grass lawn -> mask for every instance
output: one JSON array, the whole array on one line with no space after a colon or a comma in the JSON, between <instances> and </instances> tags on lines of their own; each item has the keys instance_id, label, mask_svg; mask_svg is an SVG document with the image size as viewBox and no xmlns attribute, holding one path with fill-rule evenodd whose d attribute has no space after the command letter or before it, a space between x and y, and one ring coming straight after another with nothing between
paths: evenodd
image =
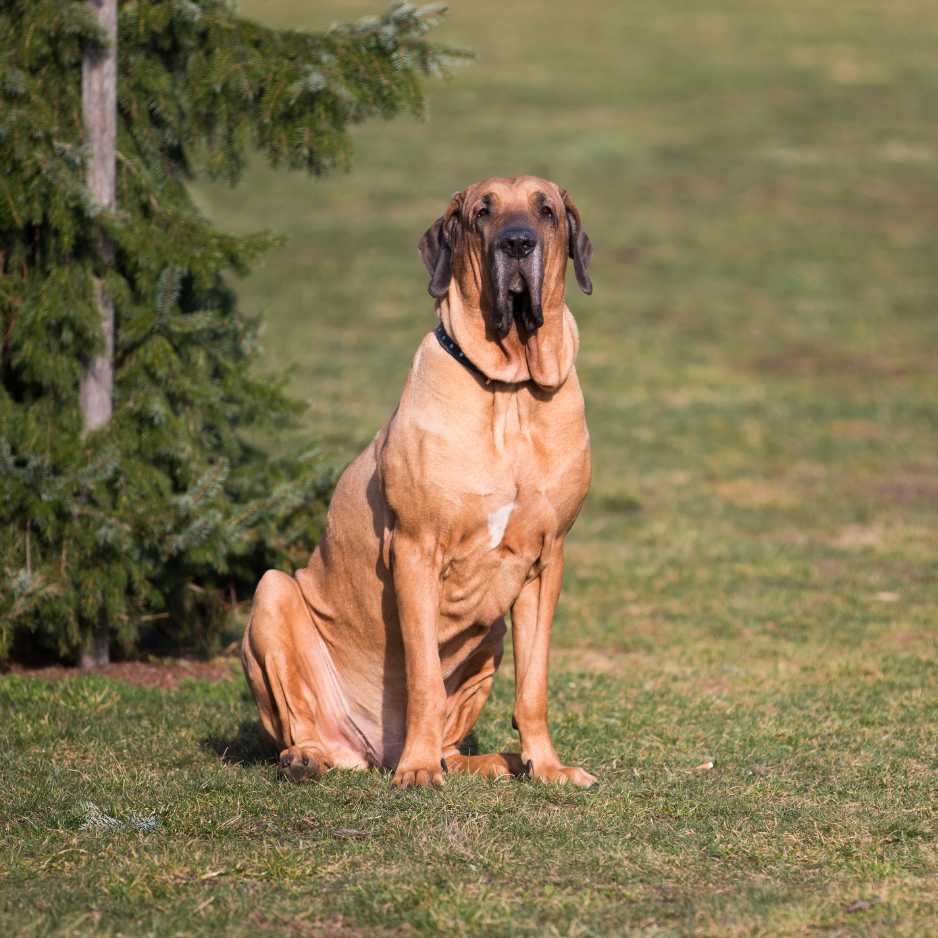
<instances>
[{"instance_id":1,"label":"grass lawn","mask_svg":"<svg viewBox=\"0 0 938 938\"><path fill-rule=\"evenodd\" d=\"M393 408L415 345L435 322L414 244L454 191L490 173L537 172L570 188L595 244L593 298L570 291L582 338L579 362L594 445L594 490L568 544L568 571L555 634L551 718L560 755L601 777L596 791L450 777L443 791L391 791L387 775L335 773L305 788L281 783L255 732L255 710L243 681L187 681L175 690L137 687L99 676L52 682L12 674L0 680L0 925L3 934L571 935L938 935L938 55L938 10L932 0L852 0L820 6L807 0L514 3L457 2L440 36L476 49L477 61L432 88L430 122L371 123L356 132L359 152L352 174L316 181L255 166L239 190L200 186L200 205L231 230L277 229L291 237L240 289L243 305L264 315L266 366L291 369L294 390L309 402L308 429L338 465L353 456ZM285 25L318 27L373 10L374 2L241 2L242 11ZM512 747L510 666L504 667L475 735L481 749Z\"/></svg>"}]
</instances>

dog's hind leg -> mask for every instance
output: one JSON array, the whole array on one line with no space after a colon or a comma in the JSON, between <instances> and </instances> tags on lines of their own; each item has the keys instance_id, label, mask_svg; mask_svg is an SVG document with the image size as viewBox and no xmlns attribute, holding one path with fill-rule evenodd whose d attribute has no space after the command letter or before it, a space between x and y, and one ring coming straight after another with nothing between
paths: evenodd
<instances>
[{"instance_id":1,"label":"dog's hind leg","mask_svg":"<svg viewBox=\"0 0 938 938\"><path fill-rule=\"evenodd\" d=\"M293 578L279 571L268 571L261 580L256 591L251 616L242 644L242 662L247 680L255 699L264 731L282 750L280 756L281 772L296 782L315 777L332 767L367 767L366 746L352 723L331 659L297 583Z\"/></svg>"},{"instance_id":2,"label":"dog's hind leg","mask_svg":"<svg viewBox=\"0 0 938 938\"><path fill-rule=\"evenodd\" d=\"M490 635L466 661L448 685L452 685L452 691L448 693L443 753L447 770L454 773L465 772L491 777L523 775L523 764L518 753L496 753L480 755L463 755L458 748L474 726L491 690L493 680L502 656L502 645L506 627L501 619L492 629Z\"/></svg>"}]
</instances>

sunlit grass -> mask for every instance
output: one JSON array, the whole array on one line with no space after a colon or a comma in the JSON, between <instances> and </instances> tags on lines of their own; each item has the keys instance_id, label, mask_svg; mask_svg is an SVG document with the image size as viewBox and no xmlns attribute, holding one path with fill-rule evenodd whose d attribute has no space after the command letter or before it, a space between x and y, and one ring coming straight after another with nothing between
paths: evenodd
<instances>
[{"instance_id":1,"label":"sunlit grass","mask_svg":"<svg viewBox=\"0 0 938 938\"><path fill-rule=\"evenodd\" d=\"M478 59L432 90L430 120L367 125L355 133L359 151L352 174L314 181L254 166L238 191L203 185L196 192L203 209L232 230L276 229L291 240L238 288L244 307L264 316L265 368L291 371L294 391L308 402L307 431L341 466L371 437L393 407L417 341L434 323L415 243L455 190L491 173L539 172L571 189L595 244L594 297L569 294L583 337L578 369L588 402L595 466L594 489L569 542L567 580L556 629L551 716L561 753L601 777L596 793L450 777L443 793L391 792L386 776L337 773L302 789L279 783L254 730L254 709L241 682L160 692L84 678L53 686L20 677L0 678L2 815L0 921L9 933L235 934L672 935L930 934L938 930L936 815L938 800L938 316L938 122L938 14L926 0L816 4L789 2L511 4L455 3L441 36L476 50ZM373 3L250 2L242 11L310 29L373 9ZM475 736L482 749L512 746L510 666L501 676ZM85 801L120 820L157 815L154 832L84 830Z\"/></svg>"}]
</instances>

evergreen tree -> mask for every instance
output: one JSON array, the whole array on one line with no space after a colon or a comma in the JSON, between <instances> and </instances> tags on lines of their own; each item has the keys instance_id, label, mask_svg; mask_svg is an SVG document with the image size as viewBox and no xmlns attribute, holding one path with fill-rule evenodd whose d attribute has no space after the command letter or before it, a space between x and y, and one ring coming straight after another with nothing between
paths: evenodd
<instances>
[{"instance_id":1,"label":"evergreen tree","mask_svg":"<svg viewBox=\"0 0 938 938\"><path fill-rule=\"evenodd\" d=\"M17 641L50 648L63 656L75 656L102 621L125 653L159 633L184 646L210 645L219 630L222 592L245 596L266 566L295 566L314 545L330 484L314 454L269 458L256 441L294 426L298 408L281 387L255 374L255 323L238 309L225 275L243 271L275 240L265 234L237 238L217 230L195 210L185 185L198 172L237 183L252 147L276 165L319 174L350 162L348 127L369 117L422 111L421 77L440 71L457 52L429 44L424 36L443 8L397 4L383 16L315 34L270 29L239 17L224 0L127 0L119 9L116 209L101 208L86 187L81 91L82 59L107 44L83 0L6 0L0 7L0 428L0 661ZM113 412L105 426L84 434L78 389L91 363L105 348L94 284L99 283L115 306Z\"/></svg>"}]
</instances>

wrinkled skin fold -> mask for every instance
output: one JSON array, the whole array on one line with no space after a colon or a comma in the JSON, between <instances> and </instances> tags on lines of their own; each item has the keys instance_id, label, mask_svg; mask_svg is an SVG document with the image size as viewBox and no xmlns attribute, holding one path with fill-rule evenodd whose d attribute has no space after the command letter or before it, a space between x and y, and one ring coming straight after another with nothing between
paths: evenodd
<instances>
[{"instance_id":1,"label":"wrinkled skin fold","mask_svg":"<svg viewBox=\"0 0 938 938\"><path fill-rule=\"evenodd\" d=\"M553 616L562 584L564 543L589 488L590 454L583 400L574 364L578 343L576 324L565 302L565 274L568 258L583 292L592 292L588 269L592 249L575 205L564 189L538 177L491 178L456 194L419 243L438 317L481 373L476 375L449 356L430 331L418 347L397 408L369 446L342 474L330 506L325 534L306 567L292 575L269 570L258 586L241 656L265 732L280 749L282 774L300 782L334 767L391 768L395 786L442 784L446 771L520 776L587 787L596 780L588 771L562 763L551 742L547 716L548 653ZM468 757L458 750L482 709L499 665L510 612L516 684L514 723L520 735L519 751Z\"/></svg>"}]
</instances>

